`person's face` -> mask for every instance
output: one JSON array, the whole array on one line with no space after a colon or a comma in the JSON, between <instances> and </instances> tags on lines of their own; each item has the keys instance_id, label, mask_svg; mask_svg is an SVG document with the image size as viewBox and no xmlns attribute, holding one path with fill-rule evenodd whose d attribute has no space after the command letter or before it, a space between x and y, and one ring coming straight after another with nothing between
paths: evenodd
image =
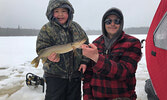
<instances>
[{"instance_id":1,"label":"person's face","mask_svg":"<svg viewBox=\"0 0 167 100\"><path fill-rule=\"evenodd\" d=\"M120 27L120 19L115 15L110 15L106 18L105 23L105 28L108 34L108 37L111 38L112 38L114 34L116 34Z\"/></svg>"},{"instance_id":2,"label":"person's face","mask_svg":"<svg viewBox=\"0 0 167 100\"><path fill-rule=\"evenodd\" d=\"M54 12L53 16L58 20L60 24L65 24L67 22L68 18L68 10L64 8L56 8L55 10L54 8Z\"/></svg>"}]
</instances>

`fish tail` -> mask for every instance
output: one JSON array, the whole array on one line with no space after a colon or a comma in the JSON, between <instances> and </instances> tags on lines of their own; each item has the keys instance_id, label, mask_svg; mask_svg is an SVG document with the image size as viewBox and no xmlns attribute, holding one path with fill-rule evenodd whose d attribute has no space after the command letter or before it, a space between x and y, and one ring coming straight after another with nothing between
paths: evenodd
<instances>
[{"instance_id":1,"label":"fish tail","mask_svg":"<svg viewBox=\"0 0 167 100\"><path fill-rule=\"evenodd\" d=\"M37 68L39 64L39 60L37 56L31 63L31 64L35 64L35 66L33 67Z\"/></svg>"}]
</instances>

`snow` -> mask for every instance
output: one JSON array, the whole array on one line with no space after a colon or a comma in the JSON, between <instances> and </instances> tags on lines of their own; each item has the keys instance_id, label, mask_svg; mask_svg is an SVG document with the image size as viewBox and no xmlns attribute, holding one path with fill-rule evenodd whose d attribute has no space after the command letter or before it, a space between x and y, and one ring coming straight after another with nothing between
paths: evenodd
<instances>
[{"instance_id":1,"label":"snow","mask_svg":"<svg viewBox=\"0 0 167 100\"><path fill-rule=\"evenodd\" d=\"M17 36L15 37L0 37L0 100L44 100L45 92L43 94L42 90L42 86L38 86L37 88L27 86L25 81L26 79L26 74L30 72L42 77L43 73L41 61L38 68L34 68L30 63L37 55L35 51L36 38L38 37L34 36L31 36L27 37L21 36ZM138 65L139 65L137 71L136 75L137 79L136 91L138 96L137 100L147 100L145 91L144 90L145 80L149 78L149 76L146 65L145 56L145 45L144 43L144 48L142 49L143 53L143 56L141 60ZM92 42L99 35L88 35L90 42ZM147 35L133 35L136 37L140 39L145 39Z\"/></svg>"}]
</instances>

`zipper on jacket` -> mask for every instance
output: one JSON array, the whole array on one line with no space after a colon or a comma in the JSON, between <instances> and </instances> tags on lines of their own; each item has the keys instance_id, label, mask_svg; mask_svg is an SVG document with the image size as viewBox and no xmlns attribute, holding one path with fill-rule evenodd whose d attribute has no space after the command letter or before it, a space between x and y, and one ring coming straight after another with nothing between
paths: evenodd
<instances>
[{"instance_id":1,"label":"zipper on jacket","mask_svg":"<svg viewBox=\"0 0 167 100\"><path fill-rule=\"evenodd\" d=\"M105 53L107 55L109 50L106 50Z\"/></svg>"},{"instance_id":2,"label":"zipper on jacket","mask_svg":"<svg viewBox=\"0 0 167 100\"><path fill-rule=\"evenodd\" d=\"M70 62L69 60L70 65L68 69L68 78L71 83L72 75L72 68L70 67L74 67L74 55L72 51L69 55L70 55ZM73 34L70 32L70 29L66 31L66 35L68 32L68 37L69 35L68 41L73 42L74 42ZM72 60L72 61L71 62L71 60Z\"/></svg>"}]
</instances>

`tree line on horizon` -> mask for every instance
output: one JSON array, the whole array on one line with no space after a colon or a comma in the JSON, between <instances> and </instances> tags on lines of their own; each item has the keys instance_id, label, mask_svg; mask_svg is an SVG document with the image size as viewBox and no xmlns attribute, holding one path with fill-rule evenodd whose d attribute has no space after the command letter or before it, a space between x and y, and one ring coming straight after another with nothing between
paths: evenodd
<instances>
[{"instance_id":1,"label":"tree line on horizon","mask_svg":"<svg viewBox=\"0 0 167 100\"><path fill-rule=\"evenodd\" d=\"M0 28L0 36L37 36L40 30L38 29L28 29L14 28ZM147 34L149 29L149 27L133 27L131 28L125 28L124 31L128 34ZM102 33L102 31L100 30L85 30L87 35L101 35Z\"/></svg>"}]
</instances>

